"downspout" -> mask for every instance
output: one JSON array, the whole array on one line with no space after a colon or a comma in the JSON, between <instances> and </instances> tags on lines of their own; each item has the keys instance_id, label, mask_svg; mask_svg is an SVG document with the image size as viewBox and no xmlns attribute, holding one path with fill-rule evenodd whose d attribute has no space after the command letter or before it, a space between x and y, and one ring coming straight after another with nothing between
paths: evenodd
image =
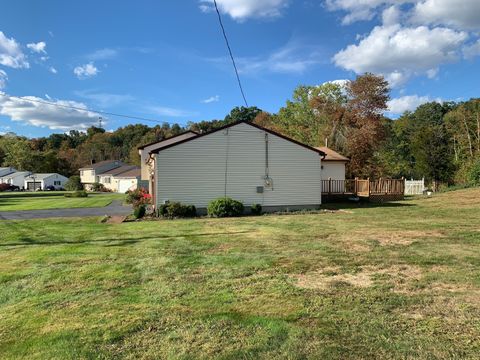
<instances>
[{"instance_id":1,"label":"downspout","mask_svg":"<svg viewBox=\"0 0 480 360\"><path fill-rule=\"evenodd\" d=\"M322 205L323 201L322 201L323 183L323 173L322 162L326 157L326 153L323 153L323 155L321 155L320 164L320 205Z\"/></svg>"},{"instance_id":2,"label":"downspout","mask_svg":"<svg viewBox=\"0 0 480 360\"><path fill-rule=\"evenodd\" d=\"M148 158L145 163L150 167L150 165L153 161L154 166L153 167L153 171L151 168L150 173L150 183L152 194L152 206L155 211L156 209L156 203L157 205L156 196L156 175L155 177L156 171L156 167L157 165L155 159L151 156L154 154L150 153Z\"/></svg>"},{"instance_id":3,"label":"downspout","mask_svg":"<svg viewBox=\"0 0 480 360\"><path fill-rule=\"evenodd\" d=\"M265 132L265 167L264 186L267 188L271 188L271 190L274 190L273 181L269 174L269 143L268 134L269 133Z\"/></svg>"}]
</instances>

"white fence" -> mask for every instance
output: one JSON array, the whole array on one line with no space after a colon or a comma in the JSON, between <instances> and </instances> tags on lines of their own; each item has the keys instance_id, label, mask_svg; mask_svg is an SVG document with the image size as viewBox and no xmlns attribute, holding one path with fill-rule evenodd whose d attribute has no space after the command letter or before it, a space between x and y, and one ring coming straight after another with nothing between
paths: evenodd
<instances>
[{"instance_id":1,"label":"white fence","mask_svg":"<svg viewBox=\"0 0 480 360\"><path fill-rule=\"evenodd\" d=\"M404 194L407 195L422 195L425 189L425 183L424 179L420 180L416 180L410 179L412 180L405 180L405 190Z\"/></svg>"}]
</instances>

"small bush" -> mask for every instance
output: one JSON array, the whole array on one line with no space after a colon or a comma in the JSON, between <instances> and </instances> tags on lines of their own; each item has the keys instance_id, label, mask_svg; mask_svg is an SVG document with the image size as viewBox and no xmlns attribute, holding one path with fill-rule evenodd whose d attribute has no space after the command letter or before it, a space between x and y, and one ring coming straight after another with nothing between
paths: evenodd
<instances>
[{"instance_id":1,"label":"small bush","mask_svg":"<svg viewBox=\"0 0 480 360\"><path fill-rule=\"evenodd\" d=\"M214 217L232 217L241 216L244 211L244 206L242 202L234 200L230 198L226 197L222 197L211 201L208 205L207 211L209 216Z\"/></svg>"},{"instance_id":2,"label":"small bush","mask_svg":"<svg viewBox=\"0 0 480 360\"><path fill-rule=\"evenodd\" d=\"M126 192L127 196L126 197L126 203L131 204L133 204L135 208L136 207L140 205L147 205L151 203L151 196L145 189L141 188L135 190Z\"/></svg>"},{"instance_id":3,"label":"small bush","mask_svg":"<svg viewBox=\"0 0 480 360\"><path fill-rule=\"evenodd\" d=\"M196 209L194 205L186 205L179 202L170 202L172 203L167 203L160 206L158 212L159 216L172 219L175 218L188 218L196 216Z\"/></svg>"},{"instance_id":4,"label":"small bush","mask_svg":"<svg viewBox=\"0 0 480 360\"><path fill-rule=\"evenodd\" d=\"M140 205L136 207L135 206L133 214L136 219L139 219L144 217L146 212L146 206L144 205Z\"/></svg>"},{"instance_id":5,"label":"small bush","mask_svg":"<svg viewBox=\"0 0 480 360\"><path fill-rule=\"evenodd\" d=\"M66 193L65 192L64 197L71 198L84 198L88 197L88 193L84 190L78 190L72 193Z\"/></svg>"},{"instance_id":6,"label":"small bush","mask_svg":"<svg viewBox=\"0 0 480 360\"><path fill-rule=\"evenodd\" d=\"M253 204L251 207L251 214L254 215L261 215L262 213L262 206L259 204Z\"/></svg>"},{"instance_id":7,"label":"small bush","mask_svg":"<svg viewBox=\"0 0 480 360\"><path fill-rule=\"evenodd\" d=\"M65 189L69 191L83 190L83 186L80 179L80 176L76 175L72 176L71 176L65 184Z\"/></svg>"},{"instance_id":8,"label":"small bush","mask_svg":"<svg viewBox=\"0 0 480 360\"><path fill-rule=\"evenodd\" d=\"M100 183L97 182L92 184L92 191L97 192L103 192L105 189L104 185Z\"/></svg>"}]
</instances>

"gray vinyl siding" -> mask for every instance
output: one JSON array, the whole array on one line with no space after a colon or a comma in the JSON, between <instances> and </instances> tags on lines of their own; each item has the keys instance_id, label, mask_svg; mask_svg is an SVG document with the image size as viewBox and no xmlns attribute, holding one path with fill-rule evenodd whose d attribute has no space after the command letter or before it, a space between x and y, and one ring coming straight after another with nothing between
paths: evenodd
<instances>
[{"instance_id":1,"label":"gray vinyl siding","mask_svg":"<svg viewBox=\"0 0 480 360\"><path fill-rule=\"evenodd\" d=\"M197 134L190 132L168 139L164 140L154 144L147 146L143 149L139 151L141 159L141 180L150 180L150 169L151 171L150 165L146 163L149 159L149 155L151 151L156 150L174 143L179 142L186 139L197 136Z\"/></svg>"},{"instance_id":2,"label":"gray vinyl siding","mask_svg":"<svg viewBox=\"0 0 480 360\"><path fill-rule=\"evenodd\" d=\"M211 200L225 195L225 172L227 176L226 195L235 199L243 201L246 206L256 203L268 206L321 205L321 158L318 153L271 134L268 134L270 176L273 180L273 190L265 188L264 194L256 193L256 187L264 185L265 167L265 132L249 125L242 123L224 130L183 143L161 151L156 156L156 192L157 206L167 200L191 204L201 208L206 207Z\"/></svg>"}]
</instances>

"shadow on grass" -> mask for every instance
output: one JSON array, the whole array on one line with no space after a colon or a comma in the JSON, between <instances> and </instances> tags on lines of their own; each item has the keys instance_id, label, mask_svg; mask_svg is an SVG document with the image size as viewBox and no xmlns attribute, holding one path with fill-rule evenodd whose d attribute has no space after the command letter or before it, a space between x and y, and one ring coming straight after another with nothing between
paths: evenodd
<instances>
[{"instance_id":1,"label":"shadow on grass","mask_svg":"<svg viewBox=\"0 0 480 360\"><path fill-rule=\"evenodd\" d=\"M9 198L32 198L51 197L63 197L66 192L57 193L53 192L40 192L36 193L22 192L14 192L10 193L3 193L0 195L0 199Z\"/></svg>"},{"instance_id":2,"label":"shadow on grass","mask_svg":"<svg viewBox=\"0 0 480 360\"><path fill-rule=\"evenodd\" d=\"M81 244L112 243L103 246L109 247L130 245L144 241L174 239L182 238L191 239L197 237L215 236L224 235L236 235L250 233L250 231L240 231L236 232L225 232L209 233L187 234L171 235L173 236L163 235L159 235L148 237L129 238L125 239L111 238L106 239L90 240L66 241L38 241L30 237L23 237L18 240L22 242L0 244L0 247L30 246L36 246L43 245L41 246L74 245Z\"/></svg>"},{"instance_id":3,"label":"shadow on grass","mask_svg":"<svg viewBox=\"0 0 480 360\"><path fill-rule=\"evenodd\" d=\"M389 202L381 203L365 202L361 201L359 202L339 202L323 203L321 207L323 209L331 210L350 209L374 208L396 208L415 207L419 205L414 204L410 204L403 202Z\"/></svg>"}]
</instances>

